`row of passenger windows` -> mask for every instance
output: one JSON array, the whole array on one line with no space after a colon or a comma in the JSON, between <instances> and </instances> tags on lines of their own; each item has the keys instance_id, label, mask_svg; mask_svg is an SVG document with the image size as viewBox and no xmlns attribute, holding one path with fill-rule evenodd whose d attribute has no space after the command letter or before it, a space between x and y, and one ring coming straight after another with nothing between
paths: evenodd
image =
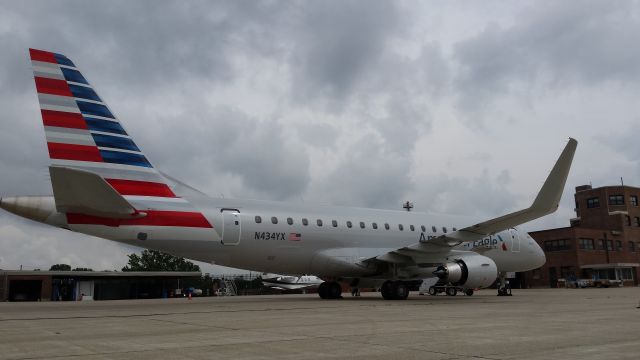
<instances>
[{"instance_id":1,"label":"row of passenger windows","mask_svg":"<svg viewBox=\"0 0 640 360\"><path fill-rule=\"evenodd\" d=\"M306 218L302 218L301 222L303 226L308 226L310 221ZM293 218L289 217L285 220L289 226L294 224ZM323 226L323 219L317 219L315 224L319 227ZM351 221L346 221L347 228L353 228L355 224ZM331 227L337 227L339 225L337 220L331 220ZM274 216L275 217L271 217L271 224L278 224L278 218ZM261 216L255 216L255 223L262 223L262 219ZM358 224L361 229L366 229L366 223L361 221ZM370 224L372 229L378 229L378 224L374 222ZM397 226L398 230L403 231L405 228L403 224L398 224ZM390 230L391 226L387 223L382 224L386 230ZM422 225L421 224L420 228L422 232L427 232L426 226ZM416 227L413 225L409 225L408 227L410 231L415 231ZM436 225L431 227L432 232L437 232ZM447 234L447 227L442 227L442 231ZM454 226L451 231L455 231L457 230Z\"/></svg>"}]
</instances>

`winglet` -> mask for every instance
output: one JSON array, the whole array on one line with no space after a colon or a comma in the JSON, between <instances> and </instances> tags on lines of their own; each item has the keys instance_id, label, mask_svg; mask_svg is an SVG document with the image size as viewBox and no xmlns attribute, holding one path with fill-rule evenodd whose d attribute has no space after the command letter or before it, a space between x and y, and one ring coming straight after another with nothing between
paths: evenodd
<instances>
[{"instance_id":1,"label":"winglet","mask_svg":"<svg viewBox=\"0 0 640 360\"><path fill-rule=\"evenodd\" d=\"M553 212L558 208L560 199L564 189L568 175L577 146L577 142L574 138L569 138L569 141L554 166L537 196L531 207L532 208L549 211L549 213Z\"/></svg>"},{"instance_id":2,"label":"winglet","mask_svg":"<svg viewBox=\"0 0 640 360\"><path fill-rule=\"evenodd\" d=\"M577 141L571 138L553 167L532 205L528 208L499 217L459 230L458 236L462 238L468 238L474 235L489 235L530 221L555 212L559 204L573 159L577 146Z\"/></svg>"}]
</instances>

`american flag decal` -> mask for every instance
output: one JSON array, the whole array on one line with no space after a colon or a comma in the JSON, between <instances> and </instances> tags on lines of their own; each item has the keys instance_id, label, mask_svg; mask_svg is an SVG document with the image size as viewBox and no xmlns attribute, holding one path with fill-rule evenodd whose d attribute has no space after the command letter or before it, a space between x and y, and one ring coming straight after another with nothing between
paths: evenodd
<instances>
[{"instance_id":1,"label":"american flag decal","mask_svg":"<svg viewBox=\"0 0 640 360\"><path fill-rule=\"evenodd\" d=\"M292 241L300 241L301 239L301 234L299 233L290 233L289 236L289 240Z\"/></svg>"}]
</instances>

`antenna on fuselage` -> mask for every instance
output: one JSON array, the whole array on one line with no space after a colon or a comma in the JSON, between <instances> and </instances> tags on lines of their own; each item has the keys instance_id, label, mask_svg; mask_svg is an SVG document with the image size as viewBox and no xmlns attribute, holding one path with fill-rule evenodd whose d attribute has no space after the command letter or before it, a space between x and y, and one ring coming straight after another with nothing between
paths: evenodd
<instances>
[{"instance_id":1,"label":"antenna on fuselage","mask_svg":"<svg viewBox=\"0 0 640 360\"><path fill-rule=\"evenodd\" d=\"M408 211L408 212L411 211L411 210L414 206L412 202L408 201L406 201L403 205L402 207Z\"/></svg>"}]
</instances>

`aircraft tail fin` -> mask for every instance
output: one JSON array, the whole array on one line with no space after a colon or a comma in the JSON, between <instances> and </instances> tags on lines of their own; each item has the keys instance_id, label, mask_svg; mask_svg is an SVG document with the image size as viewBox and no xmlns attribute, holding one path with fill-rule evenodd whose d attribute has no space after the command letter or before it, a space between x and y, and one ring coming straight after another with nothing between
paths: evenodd
<instances>
[{"instance_id":1,"label":"aircraft tail fin","mask_svg":"<svg viewBox=\"0 0 640 360\"><path fill-rule=\"evenodd\" d=\"M108 217L130 216L138 211L154 210L175 217L192 217L194 222L206 227L212 227L201 213L194 212L193 206L175 194L168 181L155 169L111 110L70 59L61 54L35 49L29 49L51 164L51 172L56 198L57 205L68 213L80 212L86 215ZM96 192L89 197L90 191Z\"/></svg>"}]
</instances>

